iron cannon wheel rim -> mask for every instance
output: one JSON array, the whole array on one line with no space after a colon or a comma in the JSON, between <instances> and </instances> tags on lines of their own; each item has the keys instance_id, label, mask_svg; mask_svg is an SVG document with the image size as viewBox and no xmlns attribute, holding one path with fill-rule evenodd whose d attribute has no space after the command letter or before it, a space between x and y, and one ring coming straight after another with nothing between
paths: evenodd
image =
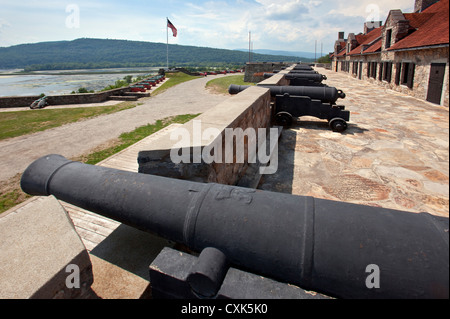
<instances>
[{"instance_id":1,"label":"iron cannon wheel rim","mask_svg":"<svg viewBox=\"0 0 450 319\"><path fill-rule=\"evenodd\" d=\"M280 112L275 115L275 117L276 123L283 126L288 127L286 126L291 126L293 121L293 118L291 114L287 112Z\"/></svg>"},{"instance_id":2,"label":"iron cannon wheel rim","mask_svg":"<svg viewBox=\"0 0 450 319\"><path fill-rule=\"evenodd\" d=\"M331 129L335 132L342 132L346 130L347 128L347 123L344 119L340 118L334 118L329 121L329 125Z\"/></svg>"}]
</instances>

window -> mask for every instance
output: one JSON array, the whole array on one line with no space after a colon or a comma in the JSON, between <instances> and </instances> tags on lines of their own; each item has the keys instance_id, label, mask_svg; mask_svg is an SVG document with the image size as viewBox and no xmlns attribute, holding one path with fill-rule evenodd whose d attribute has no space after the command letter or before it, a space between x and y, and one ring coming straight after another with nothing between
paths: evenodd
<instances>
[{"instance_id":1,"label":"window","mask_svg":"<svg viewBox=\"0 0 450 319\"><path fill-rule=\"evenodd\" d=\"M386 31L385 45L385 49L386 49L390 48L391 44L392 34L392 29L390 29Z\"/></svg>"},{"instance_id":2,"label":"window","mask_svg":"<svg viewBox=\"0 0 450 319\"><path fill-rule=\"evenodd\" d=\"M382 81L383 69L384 65L385 64L381 62L379 63L380 67L378 75L378 80L381 81Z\"/></svg>"},{"instance_id":3,"label":"window","mask_svg":"<svg viewBox=\"0 0 450 319\"><path fill-rule=\"evenodd\" d=\"M401 66L401 63L396 63L396 71L395 80L395 84L398 85L400 84Z\"/></svg>"},{"instance_id":4,"label":"window","mask_svg":"<svg viewBox=\"0 0 450 319\"><path fill-rule=\"evenodd\" d=\"M384 62L383 65L383 71L382 80L390 83L391 82L392 66L392 62Z\"/></svg>"},{"instance_id":5,"label":"window","mask_svg":"<svg viewBox=\"0 0 450 319\"><path fill-rule=\"evenodd\" d=\"M352 74L357 75L358 73L358 62L353 62L352 69Z\"/></svg>"},{"instance_id":6,"label":"window","mask_svg":"<svg viewBox=\"0 0 450 319\"><path fill-rule=\"evenodd\" d=\"M377 62L369 62L370 72L369 70L370 74L369 77L371 77L375 79L376 79L377 71Z\"/></svg>"},{"instance_id":7,"label":"window","mask_svg":"<svg viewBox=\"0 0 450 319\"><path fill-rule=\"evenodd\" d=\"M350 61L342 61L341 64L341 71L348 72L349 72L350 66Z\"/></svg>"},{"instance_id":8,"label":"window","mask_svg":"<svg viewBox=\"0 0 450 319\"><path fill-rule=\"evenodd\" d=\"M403 85L405 85L409 88L412 89L413 87L414 73L415 69L415 64L413 63L408 63L410 62L406 63L402 63L402 67L401 82L399 82Z\"/></svg>"}]
</instances>

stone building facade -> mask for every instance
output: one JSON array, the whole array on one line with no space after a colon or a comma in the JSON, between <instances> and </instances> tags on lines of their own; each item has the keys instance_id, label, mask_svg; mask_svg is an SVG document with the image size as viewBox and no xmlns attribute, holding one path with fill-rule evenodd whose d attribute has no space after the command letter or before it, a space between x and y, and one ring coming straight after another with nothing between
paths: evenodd
<instances>
[{"instance_id":1,"label":"stone building facade","mask_svg":"<svg viewBox=\"0 0 450 319\"><path fill-rule=\"evenodd\" d=\"M337 72L347 72L356 78L419 98L440 105L449 106L449 0L415 0L415 13L405 13L397 9L390 11L383 26L382 21L365 23L364 32L359 34L350 33L345 40L343 32L339 32L334 48L332 69Z\"/></svg>"}]
</instances>

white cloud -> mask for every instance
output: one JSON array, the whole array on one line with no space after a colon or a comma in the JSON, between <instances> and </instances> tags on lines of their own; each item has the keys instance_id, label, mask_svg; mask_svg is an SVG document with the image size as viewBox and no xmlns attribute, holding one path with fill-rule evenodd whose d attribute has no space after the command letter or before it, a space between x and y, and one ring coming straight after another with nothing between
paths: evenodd
<instances>
[{"instance_id":1,"label":"white cloud","mask_svg":"<svg viewBox=\"0 0 450 319\"><path fill-rule=\"evenodd\" d=\"M2 0L2 9L0 13L0 46L31 42L59 40L69 40L81 37L113 38L166 43L166 15L178 29L178 35L175 39L169 33L169 43L232 49L248 47L248 34L251 30L254 49L277 49L295 51L314 51L315 42L323 43L324 53L332 50L338 31L358 33L362 31L364 22L368 16L376 12L366 10L376 8L383 23L389 10L398 8L405 12L411 12L414 0L369 0L222 0L218 1L206 0L193 1L171 0L133 0L133 2L92 0L62 1L48 0L32 1ZM64 26L67 15L65 8L69 3L76 3L80 8L80 27L69 29Z\"/></svg>"},{"instance_id":2,"label":"white cloud","mask_svg":"<svg viewBox=\"0 0 450 319\"><path fill-rule=\"evenodd\" d=\"M296 19L300 19L304 15L309 13L308 7L299 0L294 1L279 3L272 3L266 6L266 17L269 19L282 20L286 21L287 20Z\"/></svg>"}]
</instances>

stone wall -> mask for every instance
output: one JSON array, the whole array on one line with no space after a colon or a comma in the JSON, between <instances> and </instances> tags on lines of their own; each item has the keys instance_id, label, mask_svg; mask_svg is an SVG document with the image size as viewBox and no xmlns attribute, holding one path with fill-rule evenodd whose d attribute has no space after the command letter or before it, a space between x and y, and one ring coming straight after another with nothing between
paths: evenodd
<instances>
[{"instance_id":1,"label":"stone wall","mask_svg":"<svg viewBox=\"0 0 450 319\"><path fill-rule=\"evenodd\" d=\"M385 87L425 100L427 97L429 80L430 76L431 63L446 63L446 71L444 77L444 83L441 104L448 107L449 105L449 92L448 88L449 68L449 59L448 61L449 47L444 48L421 50L396 52L393 62L393 76L391 82L382 81L380 84ZM395 85L396 62L410 62L415 64L413 88L411 89L404 85Z\"/></svg>"},{"instance_id":2,"label":"stone wall","mask_svg":"<svg viewBox=\"0 0 450 319\"><path fill-rule=\"evenodd\" d=\"M233 185L244 175L248 166L248 146L250 135L244 139L244 161L242 162L236 158L236 152L233 152L232 164L225 161L226 149L226 129L242 129L244 135L247 128L257 129L270 127L271 117L270 96L269 89L254 86L247 89L232 97L187 123L170 134L164 135L152 145L152 149L143 150L138 154L139 173L153 174L202 182L210 182ZM171 149L180 150L177 155L188 154L188 162L175 163L171 154ZM205 162L202 155L207 153L213 155L219 156L209 163ZM236 148L236 143L234 139L232 148ZM255 143L260 144L257 139Z\"/></svg>"},{"instance_id":3,"label":"stone wall","mask_svg":"<svg viewBox=\"0 0 450 319\"><path fill-rule=\"evenodd\" d=\"M60 105L73 104L96 103L103 102L109 99L110 96L118 96L122 95L126 92L130 91L130 87L125 87L127 88L122 88L110 90L102 92L94 93L72 94L58 95L48 96L48 100L49 105ZM40 96L15 96L11 97L0 97L0 108L26 107L30 106L32 102L40 98Z\"/></svg>"}]
</instances>

